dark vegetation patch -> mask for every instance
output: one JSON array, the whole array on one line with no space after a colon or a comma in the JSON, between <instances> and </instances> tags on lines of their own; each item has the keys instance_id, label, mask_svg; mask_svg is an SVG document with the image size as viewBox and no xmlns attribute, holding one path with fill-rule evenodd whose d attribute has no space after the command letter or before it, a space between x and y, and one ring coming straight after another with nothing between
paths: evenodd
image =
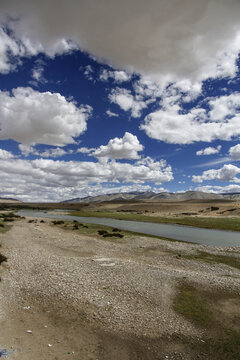
<instances>
[{"instance_id":1,"label":"dark vegetation patch","mask_svg":"<svg viewBox=\"0 0 240 360\"><path fill-rule=\"evenodd\" d=\"M240 298L239 294L231 293L226 291L218 290L205 289L193 284L182 283L178 286L177 293L173 302L173 307L175 311L190 321L196 326L204 329L204 335L202 339L190 339L181 335L175 335L184 343L186 347L190 349L198 355L194 358L220 360L240 360L240 306L236 305L240 303ZM236 307L233 308L233 303Z\"/></svg>"},{"instance_id":2,"label":"dark vegetation patch","mask_svg":"<svg viewBox=\"0 0 240 360\"><path fill-rule=\"evenodd\" d=\"M64 221L62 220L53 220L52 223L54 225L60 225L64 224Z\"/></svg>"},{"instance_id":3,"label":"dark vegetation patch","mask_svg":"<svg viewBox=\"0 0 240 360\"><path fill-rule=\"evenodd\" d=\"M12 222L16 219L20 219L22 217L13 213L14 212L10 212L8 213L4 213L0 214L0 220L4 222Z\"/></svg>"},{"instance_id":4,"label":"dark vegetation patch","mask_svg":"<svg viewBox=\"0 0 240 360\"><path fill-rule=\"evenodd\" d=\"M7 261L7 257L0 253L0 265L2 262L6 262Z\"/></svg>"},{"instance_id":5,"label":"dark vegetation patch","mask_svg":"<svg viewBox=\"0 0 240 360\"><path fill-rule=\"evenodd\" d=\"M6 232L6 231L10 229L10 226L5 223L7 223L12 222L17 219L21 218L20 216L16 215L12 212L7 212L9 213L0 213L0 233Z\"/></svg>"}]
</instances>

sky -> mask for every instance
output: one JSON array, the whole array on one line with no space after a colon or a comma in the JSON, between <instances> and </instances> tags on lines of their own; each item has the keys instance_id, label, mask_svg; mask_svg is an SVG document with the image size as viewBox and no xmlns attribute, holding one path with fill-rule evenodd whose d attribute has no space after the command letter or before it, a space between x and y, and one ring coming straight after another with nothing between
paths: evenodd
<instances>
[{"instance_id":1,"label":"sky","mask_svg":"<svg viewBox=\"0 0 240 360\"><path fill-rule=\"evenodd\" d=\"M0 7L0 197L9 197L29 202L52 202L110 193L140 191L167 192L180 192L192 190L221 193L240 192L240 4L239 0L75 0L30 1L26 0L1 0Z\"/></svg>"}]
</instances>

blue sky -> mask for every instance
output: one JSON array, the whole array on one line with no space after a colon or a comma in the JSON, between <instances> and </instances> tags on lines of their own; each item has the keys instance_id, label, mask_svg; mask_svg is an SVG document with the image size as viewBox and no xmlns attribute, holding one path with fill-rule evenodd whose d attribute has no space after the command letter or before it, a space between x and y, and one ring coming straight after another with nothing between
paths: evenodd
<instances>
[{"instance_id":1,"label":"blue sky","mask_svg":"<svg viewBox=\"0 0 240 360\"><path fill-rule=\"evenodd\" d=\"M77 197L125 191L177 191L198 190L212 192L240 192L240 186L240 62L239 58L240 48L239 1L208 0L198 1L183 0L181 8L177 0L146 1L126 0L121 2L106 0L100 1L52 1L50 8L46 0L34 4L27 0L6 2L2 1L0 13L0 196L17 198L24 201L60 201Z\"/></svg>"}]
</instances>

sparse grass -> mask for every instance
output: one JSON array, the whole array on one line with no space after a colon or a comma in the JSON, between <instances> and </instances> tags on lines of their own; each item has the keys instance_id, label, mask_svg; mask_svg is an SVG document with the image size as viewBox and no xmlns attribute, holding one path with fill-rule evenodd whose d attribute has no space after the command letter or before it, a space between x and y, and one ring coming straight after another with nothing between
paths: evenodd
<instances>
[{"instance_id":1,"label":"sparse grass","mask_svg":"<svg viewBox=\"0 0 240 360\"><path fill-rule=\"evenodd\" d=\"M213 321L213 315L209 308L207 301L202 297L200 298L198 293L195 287L187 284L182 284L179 288L176 297L174 301L174 310L189 320L193 322L198 326L207 327L207 328L211 326Z\"/></svg>"},{"instance_id":2,"label":"sparse grass","mask_svg":"<svg viewBox=\"0 0 240 360\"><path fill-rule=\"evenodd\" d=\"M202 289L193 285L183 283L179 285L178 290L173 303L174 310L196 325L206 330L205 331L205 335L201 341L187 338L180 335L178 338L182 340L188 348L189 347L198 354L198 358L202 359L231 360L240 360L240 324L238 321L236 326L236 320L231 313L231 306L230 301L227 310L229 307L229 312L223 316L219 312L219 306L221 310L221 301L229 301L234 299L240 303L240 296L236 294L226 292L207 289ZM240 314L240 307L239 309L239 316Z\"/></svg>"},{"instance_id":3,"label":"sparse grass","mask_svg":"<svg viewBox=\"0 0 240 360\"><path fill-rule=\"evenodd\" d=\"M110 218L122 220L127 220L147 222L160 223L172 224L192 226L196 227L212 229L227 230L236 231L240 231L240 217L229 218L203 217L159 217L148 215L125 213L108 212L100 211L73 211L69 215L84 217L93 217Z\"/></svg>"},{"instance_id":4,"label":"sparse grass","mask_svg":"<svg viewBox=\"0 0 240 360\"><path fill-rule=\"evenodd\" d=\"M197 253L192 255L182 255L183 258L195 260L203 261L211 263L220 263L236 268L240 270L240 258L236 257L237 256L222 255L218 255L212 254L202 251L197 251Z\"/></svg>"},{"instance_id":5,"label":"sparse grass","mask_svg":"<svg viewBox=\"0 0 240 360\"><path fill-rule=\"evenodd\" d=\"M6 227L4 223L0 221L0 234L6 232Z\"/></svg>"}]
</instances>

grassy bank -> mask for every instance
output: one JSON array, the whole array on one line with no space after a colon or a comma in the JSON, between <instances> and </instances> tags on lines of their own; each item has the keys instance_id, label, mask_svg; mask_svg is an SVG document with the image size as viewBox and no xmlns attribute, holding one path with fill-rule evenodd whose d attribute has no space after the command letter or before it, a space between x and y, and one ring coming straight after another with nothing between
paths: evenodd
<instances>
[{"instance_id":1,"label":"grassy bank","mask_svg":"<svg viewBox=\"0 0 240 360\"><path fill-rule=\"evenodd\" d=\"M95 224L82 223L74 221L52 221L52 224L55 225L60 226L62 229L67 230L76 231L82 234L83 234L96 237L101 238L107 241L120 242L125 241L121 239L128 237L136 235L137 236L141 236L154 238L162 240L165 240L173 242L183 242L185 241L181 241L164 237L157 236L153 235L147 235L143 233L137 232L126 231L103 225ZM112 234L112 236L103 237L103 236L99 234L99 231L104 231L108 233L108 234ZM119 238L118 237L113 235L117 232L124 236Z\"/></svg>"},{"instance_id":2,"label":"grassy bank","mask_svg":"<svg viewBox=\"0 0 240 360\"><path fill-rule=\"evenodd\" d=\"M191 226L210 229L228 230L235 231L240 231L240 218L231 218L199 217L158 217L147 215L136 214L124 213L106 212L98 211L74 211L70 214L74 216L86 217L113 218L113 219L126 220L139 221L146 222L161 223L183 225Z\"/></svg>"},{"instance_id":3,"label":"grassy bank","mask_svg":"<svg viewBox=\"0 0 240 360\"><path fill-rule=\"evenodd\" d=\"M17 219L20 218L17 214L16 216L13 212L10 212L6 213L0 213L0 234L6 232L11 227L8 225Z\"/></svg>"}]
</instances>

